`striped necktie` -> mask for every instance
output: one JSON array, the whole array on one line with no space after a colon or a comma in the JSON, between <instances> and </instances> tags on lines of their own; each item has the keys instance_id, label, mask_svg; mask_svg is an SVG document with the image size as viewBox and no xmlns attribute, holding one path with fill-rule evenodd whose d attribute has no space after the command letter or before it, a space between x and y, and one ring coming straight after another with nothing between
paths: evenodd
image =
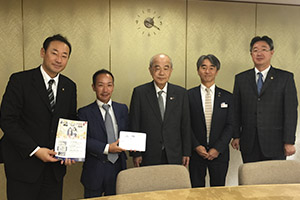
<instances>
[{"instance_id":1,"label":"striped necktie","mask_svg":"<svg viewBox=\"0 0 300 200\"><path fill-rule=\"evenodd\" d=\"M205 117L207 132L207 143L209 140L210 131L211 127L212 111L212 107L211 96L210 89L208 88L206 88L205 91L206 91L205 100Z\"/></svg>"},{"instance_id":2,"label":"striped necktie","mask_svg":"<svg viewBox=\"0 0 300 200\"><path fill-rule=\"evenodd\" d=\"M48 81L48 88L47 90L48 96L50 103L51 111L54 112L55 106L54 94L52 88L52 84L53 86L54 80L52 79Z\"/></svg>"}]
</instances>

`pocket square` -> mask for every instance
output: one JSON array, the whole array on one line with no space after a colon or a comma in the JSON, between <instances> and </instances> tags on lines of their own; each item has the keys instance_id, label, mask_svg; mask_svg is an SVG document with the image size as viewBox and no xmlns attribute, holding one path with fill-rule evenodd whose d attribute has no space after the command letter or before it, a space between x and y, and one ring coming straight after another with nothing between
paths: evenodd
<instances>
[{"instance_id":1,"label":"pocket square","mask_svg":"<svg viewBox=\"0 0 300 200\"><path fill-rule=\"evenodd\" d=\"M221 102L221 108L227 108L228 107L228 103L227 105L224 101L222 104Z\"/></svg>"}]
</instances>

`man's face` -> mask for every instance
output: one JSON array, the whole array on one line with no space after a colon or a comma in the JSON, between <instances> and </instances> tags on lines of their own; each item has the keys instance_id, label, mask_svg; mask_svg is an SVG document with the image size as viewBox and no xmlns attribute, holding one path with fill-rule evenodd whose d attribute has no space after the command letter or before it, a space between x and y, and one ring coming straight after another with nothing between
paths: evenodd
<instances>
[{"instance_id":1,"label":"man's face","mask_svg":"<svg viewBox=\"0 0 300 200\"><path fill-rule=\"evenodd\" d=\"M112 95L114 88L114 83L112 77L108 74L99 74L96 78L95 86L93 83L92 87L96 94L97 99L104 103L108 103Z\"/></svg>"},{"instance_id":2,"label":"man's face","mask_svg":"<svg viewBox=\"0 0 300 200\"><path fill-rule=\"evenodd\" d=\"M59 73L64 70L67 64L69 56L69 49L68 45L60 41L52 41L49 45L47 49L42 48L40 54L43 59L43 63L42 66L43 68L49 76L53 78Z\"/></svg>"},{"instance_id":3,"label":"man's face","mask_svg":"<svg viewBox=\"0 0 300 200\"><path fill-rule=\"evenodd\" d=\"M168 81L171 75L172 69L171 62L168 56L162 55L157 55L153 60L152 66L149 69L151 75L153 79L157 86L161 89L163 89L165 85Z\"/></svg>"},{"instance_id":4,"label":"man's face","mask_svg":"<svg viewBox=\"0 0 300 200\"><path fill-rule=\"evenodd\" d=\"M251 52L252 59L255 65L255 67L259 68L263 68L263 69L267 68L270 64L272 56L274 52L274 50L270 50L270 46L264 41L257 41L253 46Z\"/></svg>"},{"instance_id":5,"label":"man's face","mask_svg":"<svg viewBox=\"0 0 300 200\"><path fill-rule=\"evenodd\" d=\"M217 75L218 71L216 67L211 63L209 59L204 59L204 60L198 70L198 75L200 76L201 82L204 85L208 87L209 87L215 83L215 78Z\"/></svg>"}]
</instances>

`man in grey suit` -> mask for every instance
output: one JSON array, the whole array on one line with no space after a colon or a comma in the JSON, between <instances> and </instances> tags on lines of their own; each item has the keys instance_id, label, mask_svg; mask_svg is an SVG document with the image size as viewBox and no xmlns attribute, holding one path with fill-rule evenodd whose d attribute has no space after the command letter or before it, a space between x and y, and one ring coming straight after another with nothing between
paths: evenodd
<instances>
[{"instance_id":1,"label":"man in grey suit","mask_svg":"<svg viewBox=\"0 0 300 200\"><path fill-rule=\"evenodd\" d=\"M163 54L159 54L152 57L150 61L149 71L154 81L142 85L135 88L133 91L130 107L129 118L130 116L130 128L132 131L143 132L147 134L146 151L142 153L138 152L131 153L135 167L148 165L167 164L182 164L187 167L189 163L189 157L191 153L190 118L188 98L187 91L182 87L168 83L171 74L173 69L172 62L169 56Z\"/></svg>"},{"instance_id":2,"label":"man in grey suit","mask_svg":"<svg viewBox=\"0 0 300 200\"><path fill-rule=\"evenodd\" d=\"M282 160L289 156L294 154L296 150L294 145L295 139L295 134L297 123L297 108L298 104L297 95L293 74L289 72L271 66L271 59L274 53L274 47L272 39L267 36L261 37L254 37L250 44L250 51L255 68L250 69L237 75L236 74L233 94L234 98L235 118L236 124L232 142L232 147L237 150L240 148L244 163L251 162L269 160Z\"/></svg>"}]
</instances>

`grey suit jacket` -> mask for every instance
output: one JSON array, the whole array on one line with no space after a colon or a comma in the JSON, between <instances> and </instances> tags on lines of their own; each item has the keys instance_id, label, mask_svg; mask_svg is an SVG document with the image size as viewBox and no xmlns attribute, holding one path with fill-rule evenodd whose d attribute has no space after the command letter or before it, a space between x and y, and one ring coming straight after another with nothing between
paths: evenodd
<instances>
[{"instance_id":1,"label":"grey suit jacket","mask_svg":"<svg viewBox=\"0 0 300 200\"><path fill-rule=\"evenodd\" d=\"M147 151L141 154L137 153L133 154L134 157L142 155L143 158L142 165L147 165L160 164L162 148L164 146L166 151L168 162L174 164L181 164L183 156L191 156L191 135L190 118L188 98L187 91L183 88L169 83L167 91L166 108L165 110L164 121L162 120L159 108L158 101L153 81L137 87L133 91L130 107L130 129L133 131L143 132L147 134L146 150Z\"/></svg>"},{"instance_id":2,"label":"grey suit jacket","mask_svg":"<svg viewBox=\"0 0 300 200\"><path fill-rule=\"evenodd\" d=\"M236 124L233 138L240 138L240 147L242 152L246 153L250 153L253 147L256 131L257 133L262 153L267 157L276 157L284 154L283 148L284 144L294 144L295 140L295 134L297 122L297 108L298 104L297 95L293 74L289 72L271 67L263 85L260 96L258 94L255 79L255 73L254 69L251 69L236 75L233 96L234 94L235 120Z\"/></svg>"}]
</instances>

